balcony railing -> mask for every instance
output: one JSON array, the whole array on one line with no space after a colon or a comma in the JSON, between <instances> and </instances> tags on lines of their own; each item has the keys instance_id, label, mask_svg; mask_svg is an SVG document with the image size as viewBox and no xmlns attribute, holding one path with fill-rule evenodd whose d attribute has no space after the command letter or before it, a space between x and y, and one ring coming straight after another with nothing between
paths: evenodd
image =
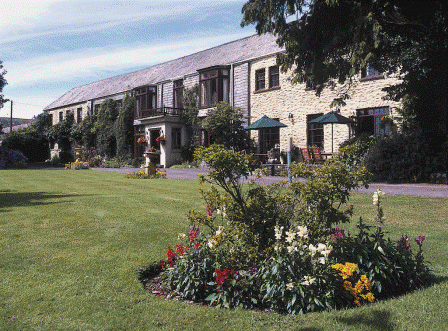
<instances>
[{"instance_id":1,"label":"balcony railing","mask_svg":"<svg viewBox=\"0 0 448 331\"><path fill-rule=\"evenodd\" d=\"M155 117L162 116L179 116L183 114L184 109L180 108L166 107L160 107L162 108L150 109L149 109L137 111L136 110L135 119L139 119Z\"/></svg>"}]
</instances>

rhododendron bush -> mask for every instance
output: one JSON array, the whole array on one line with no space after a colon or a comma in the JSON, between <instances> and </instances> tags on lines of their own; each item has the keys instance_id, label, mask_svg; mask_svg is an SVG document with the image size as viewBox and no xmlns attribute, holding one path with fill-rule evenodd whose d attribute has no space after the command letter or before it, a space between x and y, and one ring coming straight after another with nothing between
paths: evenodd
<instances>
[{"instance_id":1,"label":"rhododendron bush","mask_svg":"<svg viewBox=\"0 0 448 331\"><path fill-rule=\"evenodd\" d=\"M167 249L166 260L161 261L154 267L161 275L163 287L168 292L193 301L231 308L267 308L291 314L369 304L380 298L403 293L426 284L429 272L424 263L422 249L425 237L421 235L414 239L419 249L417 255L412 252L409 238L405 235L396 242L384 238L383 226L385 220L381 203L385 193L379 190L373 195L373 204L377 207L376 226L366 226L361 219L358 225L358 233L353 235L338 227L350 220L354 208L348 205L350 191L362 185L368 186L369 174L362 168L351 170L338 161L328 161L322 166L316 167L300 164L291 166L291 182L284 182L272 185L262 185L262 174L258 173L249 184L241 184L250 174L250 156L227 150L223 147L214 145L209 148L199 148L195 154L197 160L208 164L211 170L208 175L200 178L201 183L208 182L213 186L208 190L201 190L204 201L204 211L193 210L187 215L191 226L187 233L179 234L178 243Z\"/></svg>"}]
</instances>

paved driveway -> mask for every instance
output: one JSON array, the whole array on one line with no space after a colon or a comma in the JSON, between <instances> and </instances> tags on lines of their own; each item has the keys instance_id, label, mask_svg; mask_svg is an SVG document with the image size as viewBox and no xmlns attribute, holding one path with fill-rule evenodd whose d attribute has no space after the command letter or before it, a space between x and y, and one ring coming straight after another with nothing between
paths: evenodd
<instances>
[{"instance_id":1,"label":"paved driveway","mask_svg":"<svg viewBox=\"0 0 448 331\"><path fill-rule=\"evenodd\" d=\"M424 184L394 184L372 183L368 189L362 188L357 190L357 192L366 193L373 193L379 186L386 194L393 195L409 195L416 196L448 198L448 185ZM201 169L194 168L190 169L160 169L167 173L167 178L171 178L188 179L192 180L197 179L198 174L207 174L207 169ZM117 169L109 168L94 168L94 170L118 172L122 173L135 172L141 170L138 168L121 168ZM285 180L288 178L275 176L266 176L263 180L265 184L270 184Z\"/></svg>"}]
</instances>

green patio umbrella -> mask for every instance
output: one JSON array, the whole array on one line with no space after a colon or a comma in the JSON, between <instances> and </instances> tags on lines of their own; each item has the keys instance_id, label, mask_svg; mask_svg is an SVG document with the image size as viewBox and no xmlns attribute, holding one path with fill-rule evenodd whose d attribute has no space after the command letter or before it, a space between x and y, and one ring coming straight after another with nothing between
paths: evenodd
<instances>
[{"instance_id":1,"label":"green patio umbrella","mask_svg":"<svg viewBox=\"0 0 448 331\"><path fill-rule=\"evenodd\" d=\"M318 117L308 122L308 123L321 124L331 124L332 126L332 154L333 152L333 124L351 124L355 122L349 118L345 117L341 115L337 112L333 111Z\"/></svg>"},{"instance_id":2,"label":"green patio umbrella","mask_svg":"<svg viewBox=\"0 0 448 331\"><path fill-rule=\"evenodd\" d=\"M245 128L245 130L257 130L266 128L287 127L287 125L286 125L268 117L265 114L263 117Z\"/></svg>"}]
</instances>

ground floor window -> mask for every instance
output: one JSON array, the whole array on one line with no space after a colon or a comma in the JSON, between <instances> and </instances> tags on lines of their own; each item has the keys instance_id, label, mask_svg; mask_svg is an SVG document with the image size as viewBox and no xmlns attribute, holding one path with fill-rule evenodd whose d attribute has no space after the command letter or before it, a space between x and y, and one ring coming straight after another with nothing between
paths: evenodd
<instances>
[{"instance_id":1,"label":"ground floor window","mask_svg":"<svg viewBox=\"0 0 448 331\"><path fill-rule=\"evenodd\" d=\"M278 145L280 144L280 128L276 127L277 128L268 128L260 129L259 132L259 136L260 154L267 154L268 151L274 148ZM274 119L278 121L280 119Z\"/></svg>"},{"instance_id":2,"label":"ground floor window","mask_svg":"<svg viewBox=\"0 0 448 331\"><path fill-rule=\"evenodd\" d=\"M173 149L181 149L182 145L182 143L181 136L182 138L181 132L181 128L172 128L171 136L172 148Z\"/></svg>"},{"instance_id":3,"label":"ground floor window","mask_svg":"<svg viewBox=\"0 0 448 331\"><path fill-rule=\"evenodd\" d=\"M357 126L356 131L357 135L365 134L369 135L380 136L385 136L389 135L390 131L390 125L383 120L383 117L390 114L389 107L380 107L378 108L373 108L357 110Z\"/></svg>"},{"instance_id":4,"label":"ground floor window","mask_svg":"<svg viewBox=\"0 0 448 331\"><path fill-rule=\"evenodd\" d=\"M324 135L323 124L319 123L309 123L309 121L313 120L324 114L320 113L317 113L319 114L313 114L307 115L306 119L307 121L307 145L310 146L316 146L320 148L323 148L324 139Z\"/></svg>"}]
</instances>

